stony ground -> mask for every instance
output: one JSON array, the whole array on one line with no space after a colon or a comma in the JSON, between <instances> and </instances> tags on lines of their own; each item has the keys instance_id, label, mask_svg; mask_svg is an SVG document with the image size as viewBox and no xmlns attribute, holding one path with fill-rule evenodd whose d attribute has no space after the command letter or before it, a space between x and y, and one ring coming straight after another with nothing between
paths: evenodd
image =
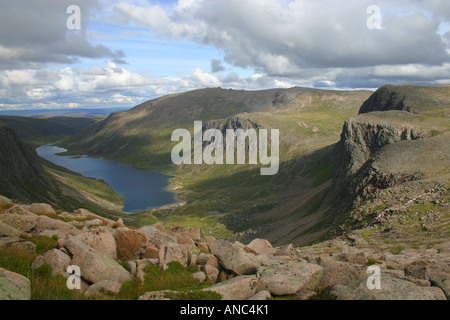
<instances>
[{"instance_id":1,"label":"stony ground","mask_svg":"<svg viewBox=\"0 0 450 320\"><path fill-rule=\"evenodd\" d=\"M200 228L171 227L167 229L158 224L137 229L125 226L121 220L113 221L95 215L82 208L73 212L56 212L48 204L18 205L0 196L0 248L13 247L33 252L37 249L31 239L38 236L57 237L57 246L37 256L31 267L50 266L54 275L62 275L69 279L68 266L78 266L81 272L81 292L84 296L116 298L125 283L148 279L147 273L166 269L174 262L195 271L191 276L205 285L202 291L215 292L222 299L232 300L299 299L342 299L447 300L450 294L450 238L442 238L421 245L414 243L410 246L396 244L392 239L401 235L402 230L386 232L386 225L382 224L361 229L335 239L307 247L296 248L292 245L274 247L265 239L255 239L247 244L204 236ZM30 282L25 276L0 268L0 299L30 299ZM157 290L143 293L138 299L172 299L187 293L174 290Z\"/></svg>"}]
</instances>

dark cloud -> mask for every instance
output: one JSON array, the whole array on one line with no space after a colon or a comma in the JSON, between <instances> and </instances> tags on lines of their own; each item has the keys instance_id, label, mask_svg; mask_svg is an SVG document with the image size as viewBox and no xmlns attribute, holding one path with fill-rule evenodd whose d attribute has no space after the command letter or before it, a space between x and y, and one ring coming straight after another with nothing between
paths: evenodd
<instances>
[{"instance_id":1,"label":"dark cloud","mask_svg":"<svg viewBox=\"0 0 450 320\"><path fill-rule=\"evenodd\" d=\"M216 59L212 59L211 62L211 72L214 73L220 72L225 70L225 69L222 64L222 61Z\"/></svg>"},{"instance_id":2,"label":"dark cloud","mask_svg":"<svg viewBox=\"0 0 450 320\"><path fill-rule=\"evenodd\" d=\"M202 45L212 46L223 52L225 63L244 68L252 68L271 77L283 77L305 80L305 69L316 69L307 73L319 73L329 69L361 69L383 65L399 65L420 64L430 66L441 66L450 61L449 49L439 30L441 23L448 22L449 1L443 0L423 1L419 0L377 1L381 13L382 29L372 29L367 26L367 21L372 15L366 11L373 1L350 0L346 1L331 0L317 1L301 0L289 1L253 0L210 0L202 1L181 2L170 12L156 6L142 7L129 4L116 6L115 11L121 18L121 22L131 23L151 29L164 36L172 38L183 38ZM155 20L149 21L146 17L157 13L160 17L159 22ZM220 68L216 60L211 69L213 73Z\"/></svg>"},{"instance_id":3,"label":"dark cloud","mask_svg":"<svg viewBox=\"0 0 450 320\"><path fill-rule=\"evenodd\" d=\"M48 0L37 1L33 0L2 0L2 7L0 11L0 68L5 69L30 68L37 68L43 64L51 63L62 64L70 64L78 62L80 58L101 58L121 59L125 56L122 51L114 52L101 44L93 45L87 39L86 34L90 11L98 7L97 1L87 0L60 0L56 1ZM67 25L67 19L71 16L67 12L67 8L75 3L81 10L81 30L68 30Z\"/></svg>"}]
</instances>

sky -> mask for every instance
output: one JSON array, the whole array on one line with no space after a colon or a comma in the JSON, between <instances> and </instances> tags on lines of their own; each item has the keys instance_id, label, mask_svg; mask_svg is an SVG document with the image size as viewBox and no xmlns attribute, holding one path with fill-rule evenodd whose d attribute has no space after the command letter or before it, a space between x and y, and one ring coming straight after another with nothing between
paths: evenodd
<instances>
[{"instance_id":1,"label":"sky","mask_svg":"<svg viewBox=\"0 0 450 320\"><path fill-rule=\"evenodd\" d=\"M208 87L254 90L300 86L335 90L364 89L374 90L386 84L408 84L429 85L450 84L450 1L444 0L183 0L176 1L148 0L0 0L0 110L87 108L128 108L163 95Z\"/></svg>"}]
</instances>

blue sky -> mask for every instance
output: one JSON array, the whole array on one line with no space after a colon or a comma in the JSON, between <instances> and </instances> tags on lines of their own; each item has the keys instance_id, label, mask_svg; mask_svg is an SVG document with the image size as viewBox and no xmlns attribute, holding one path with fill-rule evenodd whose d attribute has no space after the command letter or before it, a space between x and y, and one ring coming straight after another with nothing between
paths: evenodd
<instances>
[{"instance_id":1,"label":"blue sky","mask_svg":"<svg viewBox=\"0 0 450 320\"><path fill-rule=\"evenodd\" d=\"M73 108L132 107L147 100L167 94L208 87L217 87L252 90L298 86L334 89L375 89L385 84L404 84L437 85L450 83L450 0L399 0L394 2L385 0L191 0L169 1L137 0L133 1L79 0L0 0L0 110ZM77 5L81 10L81 30L69 30L65 25L70 15L65 10L71 5ZM373 5L379 8L381 28L368 28L367 21L373 18L366 10Z\"/></svg>"}]
</instances>

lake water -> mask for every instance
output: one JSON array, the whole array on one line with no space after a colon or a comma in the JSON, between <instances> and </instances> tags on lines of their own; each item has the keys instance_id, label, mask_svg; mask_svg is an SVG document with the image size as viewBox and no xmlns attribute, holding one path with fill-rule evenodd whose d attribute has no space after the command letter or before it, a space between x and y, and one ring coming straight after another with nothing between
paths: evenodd
<instances>
[{"instance_id":1,"label":"lake water","mask_svg":"<svg viewBox=\"0 0 450 320\"><path fill-rule=\"evenodd\" d=\"M63 156L55 155L66 151L66 149L50 145L43 145L36 149L39 156L57 165L79 173L86 177L90 177L102 179L106 182L120 195L125 197L123 212L136 212L150 209L173 203L175 198L173 193L165 189L169 184L169 176L156 172L145 170L139 170L127 165L124 165L114 161L99 158Z\"/></svg>"}]
</instances>

